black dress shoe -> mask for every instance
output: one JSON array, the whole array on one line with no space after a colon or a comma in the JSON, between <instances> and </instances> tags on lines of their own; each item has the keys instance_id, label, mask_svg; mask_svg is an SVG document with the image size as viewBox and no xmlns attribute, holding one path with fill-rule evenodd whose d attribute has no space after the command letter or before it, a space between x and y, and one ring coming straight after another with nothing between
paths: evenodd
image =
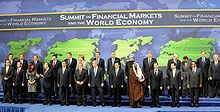
<instances>
[{"instance_id":1,"label":"black dress shoe","mask_svg":"<svg viewBox=\"0 0 220 112\"><path fill-rule=\"evenodd\" d=\"M69 103L66 103L66 106L69 106Z\"/></svg>"},{"instance_id":2,"label":"black dress shoe","mask_svg":"<svg viewBox=\"0 0 220 112\"><path fill-rule=\"evenodd\" d=\"M48 103L49 102L44 102L43 105L47 105Z\"/></svg>"},{"instance_id":3,"label":"black dress shoe","mask_svg":"<svg viewBox=\"0 0 220 112\"><path fill-rule=\"evenodd\" d=\"M64 106L64 103L61 103L60 106Z\"/></svg>"},{"instance_id":4,"label":"black dress shoe","mask_svg":"<svg viewBox=\"0 0 220 112\"><path fill-rule=\"evenodd\" d=\"M214 98L216 96L213 95L211 96L210 97L210 98Z\"/></svg>"},{"instance_id":5,"label":"black dress shoe","mask_svg":"<svg viewBox=\"0 0 220 112\"><path fill-rule=\"evenodd\" d=\"M3 103L7 103L7 101L5 100L3 101L1 102Z\"/></svg>"},{"instance_id":6,"label":"black dress shoe","mask_svg":"<svg viewBox=\"0 0 220 112\"><path fill-rule=\"evenodd\" d=\"M194 104L190 104L190 107L194 107Z\"/></svg>"},{"instance_id":7,"label":"black dress shoe","mask_svg":"<svg viewBox=\"0 0 220 112\"><path fill-rule=\"evenodd\" d=\"M195 104L195 107L198 108L199 106L199 104Z\"/></svg>"},{"instance_id":8,"label":"black dress shoe","mask_svg":"<svg viewBox=\"0 0 220 112\"><path fill-rule=\"evenodd\" d=\"M156 107L160 108L160 105L156 105Z\"/></svg>"},{"instance_id":9,"label":"black dress shoe","mask_svg":"<svg viewBox=\"0 0 220 112\"><path fill-rule=\"evenodd\" d=\"M176 107L179 108L181 106L178 104L176 104Z\"/></svg>"},{"instance_id":10,"label":"black dress shoe","mask_svg":"<svg viewBox=\"0 0 220 112\"><path fill-rule=\"evenodd\" d=\"M96 107L97 104L95 103L93 103L93 107Z\"/></svg>"},{"instance_id":11,"label":"black dress shoe","mask_svg":"<svg viewBox=\"0 0 220 112\"><path fill-rule=\"evenodd\" d=\"M48 105L52 105L52 102L49 102Z\"/></svg>"},{"instance_id":12,"label":"black dress shoe","mask_svg":"<svg viewBox=\"0 0 220 112\"><path fill-rule=\"evenodd\" d=\"M103 108L105 106L104 102L102 102L101 105Z\"/></svg>"}]
</instances>

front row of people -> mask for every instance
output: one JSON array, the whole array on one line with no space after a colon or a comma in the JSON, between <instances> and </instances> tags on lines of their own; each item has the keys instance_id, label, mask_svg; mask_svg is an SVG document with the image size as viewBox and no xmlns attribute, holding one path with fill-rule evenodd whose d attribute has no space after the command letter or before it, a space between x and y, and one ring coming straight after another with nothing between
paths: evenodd
<instances>
[{"instance_id":1,"label":"front row of people","mask_svg":"<svg viewBox=\"0 0 220 112\"><path fill-rule=\"evenodd\" d=\"M12 89L14 86L15 99L15 103L22 103L22 90L26 81L27 83L27 87L30 98L30 103L34 103L36 92L37 94L37 81L39 81L39 78L43 78L44 84L43 82L45 96L45 100L44 105L48 104L50 105L52 104L51 85L51 71L49 63L44 63L44 70L43 74L37 74L36 70L34 70L34 63L30 62L28 66L28 70L26 71L23 70L20 62L17 62L17 70L10 66L10 61L6 59L5 66L2 70L1 75L3 80L2 81L4 92L4 102L12 103ZM57 85L60 89L61 102L61 106L65 105L69 106L69 89L71 86L71 82L74 81L76 83L77 97L77 105L80 106L81 105L86 106L86 97L85 90L87 86L91 88L92 94L92 98L93 106L97 106L96 98L96 94L98 91L101 102L101 106L105 106L104 101L104 95L103 91L104 81L104 70L97 66L97 62L95 59L92 63L92 68L88 70L83 68L83 63L79 63L78 68L75 72L73 81L71 77L71 71L66 62L67 61L63 61L61 68L59 68L57 75ZM137 107L141 107L144 99L144 88L147 86L151 89L152 107L160 107L159 100L159 91L163 89L162 83L163 79L163 73L158 67L158 63L154 61L154 69L150 71L149 78L148 78L150 83L146 86L146 78L143 73L137 62L134 62L132 67L131 67L128 79L129 85L129 94L130 106L135 108ZM202 79L201 70L197 66L196 62L193 61L191 65L192 69L189 70L187 81L187 88L190 89L191 107L199 107L199 89L202 85ZM110 75L110 86L113 91L114 99L113 106L121 106L121 88L123 88L124 82L124 72L117 61L114 65L114 69ZM179 107L179 91L181 88L181 73L176 67L176 63L171 63L171 70L168 71L167 76L168 80L168 84L167 88L171 91L172 101L172 107Z\"/></svg>"}]
</instances>

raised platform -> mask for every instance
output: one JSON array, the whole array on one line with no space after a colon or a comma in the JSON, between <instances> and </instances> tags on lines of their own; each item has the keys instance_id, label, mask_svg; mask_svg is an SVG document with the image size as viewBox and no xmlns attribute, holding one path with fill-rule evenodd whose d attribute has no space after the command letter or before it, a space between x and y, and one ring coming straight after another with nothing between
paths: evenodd
<instances>
[{"instance_id":1,"label":"raised platform","mask_svg":"<svg viewBox=\"0 0 220 112\"><path fill-rule=\"evenodd\" d=\"M104 107L99 106L95 107L90 106L82 107L84 106L77 107L76 105L64 106L57 105L57 104L49 106L47 105L37 104L33 104L31 105L26 103L24 104L4 104L0 103L0 111L3 112L218 112L220 111L220 107L205 107L193 108L187 107L173 108L169 106L163 106L160 108L151 108L147 106L145 106L142 108L131 108L127 106L117 107L106 106ZM8 110L5 110L6 109Z\"/></svg>"},{"instance_id":2,"label":"raised platform","mask_svg":"<svg viewBox=\"0 0 220 112\"><path fill-rule=\"evenodd\" d=\"M220 98L206 98L200 97L199 105L202 107L220 107ZM160 105L163 106L170 106L171 104L171 97L165 96L160 96ZM184 98L180 97L180 106L190 106L190 98L186 97ZM128 96L122 96L122 106L129 106L129 100ZM113 101L113 100L112 96L111 98L107 96L105 96L105 104L109 106L111 106ZM151 97L146 97L143 104L145 106L150 106L151 104ZM87 95L87 97L86 104L88 105L92 105L92 99L90 95ZM76 99L75 97L71 97L70 100L70 104L72 105L76 105ZM36 98L36 103L41 104L44 102L44 98L42 97L37 99ZM60 102L60 98L53 98L53 104L59 104ZM24 101L24 103L28 103L29 102L29 98L25 98ZM0 103L3 99L3 96L0 96ZM98 100L99 100L98 96L97 99Z\"/></svg>"}]
</instances>

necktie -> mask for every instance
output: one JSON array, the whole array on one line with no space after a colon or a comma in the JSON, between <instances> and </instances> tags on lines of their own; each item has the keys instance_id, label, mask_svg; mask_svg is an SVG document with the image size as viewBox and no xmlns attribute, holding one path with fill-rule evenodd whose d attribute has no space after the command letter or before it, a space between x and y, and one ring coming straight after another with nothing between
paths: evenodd
<instances>
[{"instance_id":1,"label":"necktie","mask_svg":"<svg viewBox=\"0 0 220 112\"><path fill-rule=\"evenodd\" d=\"M114 72L116 72L116 78L118 74L118 69Z\"/></svg>"},{"instance_id":2,"label":"necktie","mask_svg":"<svg viewBox=\"0 0 220 112\"><path fill-rule=\"evenodd\" d=\"M148 60L149 66L151 63L151 58L149 58Z\"/></svg>"},{"instance_id":3,"label":"necktie","mask_svg":"<svg viewBox=\"0 0 220 112\"><path fill-rule=\"evenodd\" d=\"M202 65L204 68L205 64L205 58L202 58Z\"/></svg>"},{"instance_id":4,"label":"necktie","mask_svg":"<svg viewBox=\"0 0 220 112\"><path fill-rule=\"evenodd\" d=\"M18 76L20 72L19 68L18 67L17 72Z\"/></svg>"},{"instance_id":5,"label":"necktie","mask_svg":"<svg viewBox=\"0 0 220 112\"><path fill-rule=\"evenodd\" d=\"M156 69L154 73L155 75L156 77L157 75L157 71Z\"/></svg>"},{"instance_id":6,"label":"necktie","mask_svg":"<svg viewBox=\"0 0 220 112\"><path fill-rule=\"evenodd\" d=\"M173 79L175 76L175 70L173 70Z\"/></svg>"},{"instance_id":7,"label":"necktie","mask_svg":"<svg viewBox=\"0 0 220 112\"><path fill-rule=\"evenodd\" d=\"M57 62L53 61L53 65L52 66L54 67L56 63Z\"/></svg>"},{"instance_id":8,"label":"necktie","mask_svg":"<svg viewBox=\"0 0 220 112\"><path fill-rule=\"evenodd\" d=\"M98 65L99 62L99 58L96 59Z\"/></svg>"},{"instance_id":9,"label":"necktie","mask_svg":"<svg viewBox=\"0 0 220 112\"><path fill-rule=\"evenodd\" d=\"M96 77L97 69L97 68L94 68L94 74Z\"/></svg>"},{"instance_id":10,"label":"necktie","mask_svg":"<svg viewBox=\"0 0 220 112\"><path fill-rule=\"evenodd\" d=\"M9 67L6 67L6 75L8 72Z\"/></svg>"},{"instance_id":11,"label":"necktie","mask_svg":"<svg viewBox=\"0 0 220 112\"><path fill-rule=\"evenodd\" d=\"M114 66L115 58L112 58L112 66Z\"/></svg>"},{"instance_id":12,"label":"necktie","mask_svg":"<svg viewBox=\"0 0 220 112\"><path fill-rule=\"evenodd\" d=\"M82 69L79 70L80 76L82 73Z\"/></svg>"},{"instance_id":13,"label":"necktie","mask_svg":"<svg viewBox=\"0 0 220 112\"><path fill-rule=\"evenodd\" d=\"M185 62L185 68L187 68L187 62Z\"/></svg>"},{"instance_id":14,"label":"necktie","mask_svg":"<svg viewBox=\"0 0 220 112\"><path fill-rule=\"evenodd\" d=\"M195 76L196 70L196 68L193 68L193 73Z\"/></svg>"},{"instance_id":15,"label":"necktie","mask_svg":"<svg viewBox=\"0 0 220 112\"><path fill-rule=\"evenodd\" d=\"M65 71L65 68L63 68L63 75Z\"/></svg>"},{"instance_id":16,"label":"necktie","mask_svg":"<svg viewBox=\"0 0 220 112\"><path fill-rule=\"evenodd\" d=\"M70 60L69 58L68 63L70 66Z\"/></svg>"},{"instance_id":17,"label":"necktie","mask_svg":"<svg viewBox=\"0 0 220 112\"><path fill-rule=\"evenodd\" d=\"M218 62L218 61L215 61L215 65L217 68Z\"/></svg>"}]
</instances>

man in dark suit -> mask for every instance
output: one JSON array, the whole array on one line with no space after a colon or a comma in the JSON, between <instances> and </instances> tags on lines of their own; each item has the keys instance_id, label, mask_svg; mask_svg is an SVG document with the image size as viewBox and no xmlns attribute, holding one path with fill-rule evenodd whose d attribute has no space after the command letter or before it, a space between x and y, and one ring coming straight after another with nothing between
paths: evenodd
<instances>
[{"instance_id":1,"label":"man in dark suit","mask_svg":"<svg viewBox=\"0 0 220 112\"><path fill-rule=\"evenodd\" d=\"M179 70L180 70L181 66L181 61L177 58L179 58L179 55L178 54L174 54L173 58L169 60L168 59L167 67L167 71L170 70L172 70L171 65L172 63L176 63L176 69Z\"/></svg>"},{"instance_id":2,"label":"man in dark suit","mask_svg":"<svg viewBox=\"0 0 220 112\"><path fill-rule=\"evenodd\" d=\"M12 66L15 70L17 67L17 63L15 59L14 58L12 53L9 53L8 55L8 59L10 62L10 66Z\"/></svg>"},{"instance_id":3,"label":"man in dark suit","mask_svg":"<svg viewBox=\"0 0 220 112\"><path fill-rule=\"evenodd\" d=\"M10 67L10 62L11 61L7 60L5 62L5 67L3 67L1 72L2 82L4 94L4 99L2 103L8 103L6 102L12 103L12 87L13 75L14 69L11 65Z\"/></svg>"},{"instance_id":4,"label":"man in dark suit","mask_svg":"<svg viewBox=\"0 0 220 112\"><path fill-rule=\"evenodd\" d=\"M181 88L181 71L177 69L176 68L176 63L171 63L171 70L168 71L168 87L166 88L170 89L172 98L172 107L178 107L179 109L179 91Z\"/></svg>"},{"instance_id":5,"label":"man in dark suit","mask_svg":"<svg viewBox=\"0 0 220 112\"><path fill-rule=\"evenodd\" d=\"M219 98L220 96L220 64L218 59L219 59L217 54L216 54L214 55L213 56L213 60L210 64L209 71L209 81L210 79L213 83L213 88L212 86L213 90L211 96L213 99L217 94Z\"/></svg>"},{"instance_id":6,"label":"man in dark suit","mask_svg":"<svg viewBox=\"0 0 220 112\"><path fill-rule=\"evenodd\" d=\"M57 73L59 68L61 68L61 60L60 62L57 58L57 55L53 55L52 58L51 62L50 60L51 70L51 87L52 87L51 91L52 95L57 96L58 96L59 88L57 86Z\"/></svg>"},{"instance_id":7,"label":"man in dark suit","mask_svg":"<svg viewBox=\"0 0 220 112\"><path fill-rule=\"evenodd\" d=\"M182 95L184 97L188 96L189 90L188 92L187 84L187 80L189 71L191 68L191 66L192 60L190 59L186 56L184 56L183 58L183 62L182 60L180 71L181 69L181 81Z\"/></svg>"},{"instance_id":8,"label":"man in dark suit","mask_svg":"<svg viewBox=\"0 0 220 112\"><path fill-rule=\"evenodd\" d=\"M154 62L154 69L152 70L150 70L149 79L150 82L148 87L151 89L152 105L152 107L160 107L159 102L159 91L162 90L163 73L162 71L158 69L158 63L156 62Z\"/></svg>"},{"instance_id":9,"label":"man in dark suit","mask_svg":"<svg viewBox=\"0 0 220 112\"><path fill-rule=\"evenodd\" d=\"M177 58L179 58L179 55L178 54L174 54L173 58L169 60L168 60L167 64L166 73L167 73L172 70L171 68L171 64L174 63L176 63L176 69L179 70L180 70L181 66L181 61ZM166 83L168 83L167 78L167 76L165 80L166 80L166 81L165 85L169 85ZM169 91L168 89L168 95L172 94L171 93L170 89Z\"/></svg>"},{"instance_id":10,"label":"man in dark suit","mask_svg":"<svg viewBox=\"0 0 220 112\"><path fill-rule=\"evenodd\" d=\"M79 63L78 65L78 69L75 71L74 80L76 84L77 92L77 106L82 106L80 105L86 106L85 99L86 101L85 91L86 83L88 74L87 70L83 68L83 63Z\"/></svg>"},{"instance_id":11,"label":"man in dark suit","mask_svg":"<svg viewBox=\"0 0 220 112\"><path fill-rule=\"evenodd\" d=\"M26 73L28 68L28 62L25 58L23 53L22 52L19 56L19 60L17 61L21 62L22 66L22 69L25 71L25 75ZM26 95L28 91L27 88L27 80L26 80L25 80L24 84L23 88L22 89L22 90L24 94L24 97ZM26 79L26 74L25 77L25 78Z\"/></svg>"},{"instance_id":12,"label":"man in dark suit","mask_svg":"<svg viewBox=\"0 0 220 112\"><path fill-rule=\"evenodd\" d=\"M23 95L22 91L22 87L24 86L25 75L25 71L23 70L21 66L21 62L17 62L17 67L14 71L13 84L13 85L15 89L15 94L16 100L15 98L15 103L19 103L18 102L21 104L23 100L22 95Z\"/></svg>"},{"instance_id":13,"label":"man in dark suit","mask_svg":"<svg viewBox=\"0 0 220 112\"><path fill-rule=\"evenodd\" d=\"M206 53L207 52L203 51L201 53L201 57L197 59L197 67L201 69L202 74L203 78L202 80L203 84L202 83L201 93L203 97L207 97L209 92L208 89L208 74L210 63L210 59L205 57Z\"/></svg>"},{"instance_id":14,"label":"man in dark suit","mask_svg":"<svg viewBox=\"0 0 220 112\"><path fill-rule=\"evenodd\" d=\"M92 91L92 96L93 106L96 106L96 90L97 88L99 92L99 96L101 100L101 106L105 106L104 101L104 96L103 92L102 87L104 87L104 70L100 67L98 67L98 64L96 60L93 60L92 62L92 66L93 66L90 70L89 77L89 81L88 86L91 87Z\"/></svg>"},{"instance_id":15,"label":"man in dark suit","mask_svg":"<svg viewBox=\"0 0 220 112\"><path fill-rule=\"evenodd\" d=\"M129 95L129 78L130 70L132 66L135 61L135 59L134 54L130 54L129 56L129 60L126 62L125 67L125 79L126 79L128 83L127 82L127 87L124 87L125 90L127 90L127 95Z\"/></svg>"},{"instance_id":16,"label":"man in dark suit","mask_svg":"<svg viewBox=\"0 0 220 112\"><path fill-rule=\"evenodd\" d=\"M37 74L36 73L37 79L36 78L37 86L37 91L38 95L42 95L40 94L44 91L41 90L43 90L43 86L40 82L42 81L40 81L41 79L40 75L43 74L43 64L40 60L39 62L39 58L38 55L34 55L34 57L33 61L35 70Z\"/></svg>"},{"instance_id":17,"label":"man in dark suit","mask_svg":"<svg viewBox=\"0 0 220 112\"><path fill-rule=\"evenodd\" d=\"M120 59L114 56L116 55L115 51L114 50L111 54L111 58L108 59L107 68L107 75L108 73L109 77L112 77L110 76L112 71L114 71L114 63L118 63L120 66ZM112 89L110 86L110 98L112 95ZM110 78L109 81L110 83Z\"/></svg>"},{"instance_id":18,"label":"man in dark suit","mask_svg":"<svg viewBox=\"0 0 220 112\"><path fill-rule=\"evenodd\" d=\"M57 76L58 87L60 87L61 91L61 106L65 105L65 103L67 107L69 104L69 87L71 87L71 72L70 68L67 68L67 64L66 61L64 61L62 62L62 66L63 67L59 68Z\"/></svg>"},{"instance_id":19,"label":"man in dark suit","mask_svg":"<svg viewBox=\"0 0 220 112\"><path fill-rule=\"evenodd\" d=\"M28 62L25 58L23 53L22 52L19 56L19 60L17 61L20 61L22 65L22 67L24 70L26 72L28 68Z\"/></svg>"},{"instance_id":20,"label":"man in dark suit","mask_svg":"<svg viewBox=\"0 0 220 112\"><path fill-rule=\"evenodd\" d=\"M72 57L72 53L70 52L68 52L67 55L67 59L65 59L66 63L68 64L68 68L70 68L71 72L71 80L74 80L74 75L76 68L77 64L77 60L76 59ZM77 95L76 94L76 86L74 81L72 81L71 84L71 96Z\"/></svg>"},{"instance_id":21,"label":"man in dark suit","mask_svg":"<svg viewBox=\"0 0 220 112\"><path fill-rule=\"evenodd\" d=\"M190 90L190 94L191 102L190 106L192 107L196 106L194 107L199 107L199 103L198 105L199 99L199 87L203 86L202 85L202 77L201 70L199 67L198 69L195 61L193 61L191 65L192 70L191 68L189 71L187 82L187 86Z\"/></svg>"},{"instance_id":22,"label":"man in dark suit","mask_svg":"<svg viewBox=\"0 0 220 112\"><path fill-rule=\"evenodd\" d=\"M104 58L103 60L100 56L100 52L98 50L95 54L95 58L91 60L94 61L95 59L98 65L98 67L102 68L104 71L103 71L105 74L105 63Z\"/></svg>"},{"instance_id":23,"label":"man in dark suit","mask_svg":"<svg viewBox=\"0 0 220 112\"><path fill-rule=\"evenodd\" d=\"M148 86L150 82L149 81L149 77L150 71L154 69L154 64L157 60L156 59L152 57L152 52L150 51L148 51L147 56L147 58L144 58L143 61L143 65L142 69L146 78L146 83ZM149 89L151 89L146 86L148 88L145 88L145 95L148 96L149 96Z\"/></svg>"},{"instance_id":24,"label":"man in dark suit","mask_svg":"<svg viewBox=\"0 0 220 112\"><path fill-rule=\"evenodd\" d=\"M111 73L110 78L110 85L113 90L114 98L114 100L113 107L117 106L120 107L121 105L121 89L123 88L124 80L124 72L120 67L120 66L119 62L115 62L114 67L115 68L111 71L110 75Z\"/></svg>"},{"instance_id":25,"label":"man in dark suit","mask_svg":"<svg viewBox=\"0 0 220 112\"><path fill-rule=\"evenodd\" d=\"M95 54L95 58L92 59L93 62L95 59L99 68L102 68L104 75L105 76L106 76L105 71L106 73L105 68L105 63L104 59L101 58L101 55L99 51L98 50ZM108 81L104 80L104 87L102 87L103 91L103 94L107 94L107 89L108 91L107 86L107 82ZM92 62L91 61L91 63L92 63Z\"/></svg>"},{"instance_id":26,"label":"man in dark suit","mask_svg":"<svg viewBox=\"0 0 220 112\"><path fill-rule=\"evenodd\" d=\"M47 104L51 105L52 104L51 89L52 89L51 86L51 71L49 63L46 62L44 65L44 74L43 72L42 77L44 81L43 83L45 84L43 84L45 96L45 100L43 104L43 105L47 105Z\"/></svg>"}]
</instances>

